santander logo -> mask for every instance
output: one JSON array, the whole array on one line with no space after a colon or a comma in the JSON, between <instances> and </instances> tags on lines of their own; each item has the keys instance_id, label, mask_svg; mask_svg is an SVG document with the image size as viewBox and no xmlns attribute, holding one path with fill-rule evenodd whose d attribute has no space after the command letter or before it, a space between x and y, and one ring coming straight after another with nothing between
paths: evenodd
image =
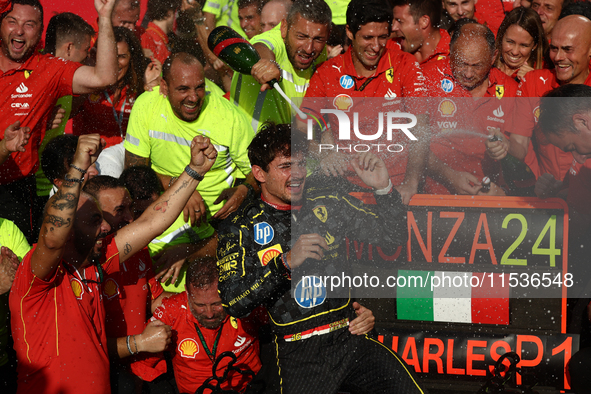
<instances>
[{"instance_id":1,"label":"santander logo","mask_svg":"<svg viewBox=\"0 0 591 394\"><path fill-rule=\"evenodd\" d=\"M28 89L24 83L22 83L17 87L16 92L22 94L27 92L28 90Z\"/></svg>"}]
</instances>

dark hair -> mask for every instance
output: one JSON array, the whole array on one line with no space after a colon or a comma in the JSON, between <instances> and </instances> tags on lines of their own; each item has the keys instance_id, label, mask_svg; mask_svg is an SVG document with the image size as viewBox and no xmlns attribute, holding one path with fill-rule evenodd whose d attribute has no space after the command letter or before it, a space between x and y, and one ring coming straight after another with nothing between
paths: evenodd
<instances>
[{"instance_id":1,"label":"dark hair","mask_svg":"<svg viewBox=\"0 0 591 394\"><path fill-rule=\"evenodd\" d=\"M306 154L308 150L308 142L305 137L304 133L298 131L292 134L290 124L277 124L268 122L264 124L251 142L248 149L248 155L251 165L257 165L267 172L269 168L269 164L278 156L283 156L290 157L294 151Z\"/></svg>"},{"instance_id":2,"label":"dark hair","mask_svg":"<svg viewBox=\"0 0 591 394\"><path fill-rule=\"evenodd\" d=\"M360 29L362 25L373 22L386 22L391 26L393 19L393 8L388 6L388 4L382 0L351 0L347 8L346 17L347 26L354 36Z\"/></svg>"},{"instance_id":3,"label":"dark hair","mask_svg":"<svg viewBox=\"0 0 591 394\"><path fill-rule=\"evenodd\" d=\"M132 31L124 27L119 27L113 28L116 43L123 42L128 44L130 55L130 65L123 79L123 83L129 87L131 95L139 96L144 90L144 74L150 60L146 58L143 53L140 41Z\"/></svg>"},{"instance_id":4,"label":"dark hair","mask_svg":"<svg viewBox=\"0 0 591 394\"><path fill-rule=\"evenodd\" d=\"M84 186L82 190L92 196L98 201L100 191L105 190L111 189L124 188L123 182L116 178L111 176L105 175L98 175L88 180Z\"/></svg>"},{"instance_id":5,"label":"dark hair","mask_svg":"<svg viewBox=\"0 0 591 394\"><path fill-rule=\"evenodd\" d=\"M547 93L540 99L540 107L539 124L541 129L544 134L562 134L566 129L574 133L579 133L572 121L573 115L591 111L591 100L585 100L581 98L591 98L591 87L586 85L578 84L566 84Z\"/></svg>"},{"instance_id":6,"label":"dark hair","mask_svg":"<svg viewBox=\"0 0 591 394\"><path fill-rule=\"evenodd\" d=\"M455 27L450 41L450 49L452 48L462 34L463 30L469 25L475 25L473 29L473 33L470 38L481 37L485 39L488 45L491 55L495 49L495 38L494 34L487 26L480 24L476 21L472 19L466 18L462 18L455 23Z\"/></svg>"},{"instance_id":7,"label":"dark hair","mask_svg":"<svg viewBox=\"0 0 591 394\"><path fill-rule=\"evenodd\" d=\"M40 17L41 31L43 31L43 27L44 15L43 7L39 0L12 0L12 4L13 4L9 11L8 11L3 14L2 13L1 19L4 19L5 16L12 11L15 4L22 5L27 5L36 8L40 11Z\"/></svg>"},{"instance_id":8,"label":"dark hair","mask_svg":"<svg viewBox=\"0 0 591 394\"><path fill-rule=\"evenodd\" d=\"M329 36L327 40L326 45L335 46L342 45L344 48L346 41L346 35L343 34L343 30L338 26L331 22L331 27Z\"/></svg>"},{"instance_id":9,"label":"dark hair","mask_svg":"<svg viewBox=\"0 0 591 394\"><path fill-rule=\"evenodd\" d=\"M95 31L91 25L86 22L83 18L75 14L68 12L64 12L55 15L51 18L48 24L45 37L45 53L56 54L56 49L69 39L77 46L79 46L82 40L87 36L93 37L95 35Z\"/></svg>"},{"instance_id":10,"label":"dark hair","mask_svg":"<svg viewBox=\"0 0 591 394\"><path fill-rule=\"evenodd\" d=\"M67 172L75 154L78 142L78 136L70 135L59 135L51 140L46 146L41 156L41 163L42 169L46 177L53 183L54 179L64 179L64 177Z\"/></svg>"},{"instance_id":11,"label":"dark hair","mask_svg":"<svg viewBox=\"0 0 591 394\"><path fill-rule=\"evenodd\" d=\"M587 1L577 1L567 4L563 3L562 10L559 19L561 19L567 16L574 15L581 15L591 20L591 3Z\"/></svg>"},{"instance_id":12,"label":"dark hair","mask_svg":"<svg viewBox=\"0 0 591 394\"><path fill-rule=\"evenodd\" d=\"M157 20L163 20L168 16L169 10L175 12L180 9L182 4L182 0L148 0L147 5L147 10L146 15L150 21Z\"/></svg>"},{"instance_id":13,"label":"dark hair","mask_svg":"<svg viewBox=\"0 0 591 394\"><path fill-rule=\"evenodd\" d=\"M194 288L203 288L212 285L218 281L219 276L216 259L212 257L203 257L190 261L186 273L186 282L187 286L190 285Z\"/></svg>"},{"instance_id":14,"label":"dark hair","mask_svg":"<svg viewBox=\"0 0 591 394\"><path fill-rule=\"evenodd\" d=\"M507 14L498 30L495 47L498 52L495 63L498 67L502 61L502 41L507 30L511 25L516 25L522 28L529 33L533 40L535 46L528 60L528 64L532 67L539 69L543 67L544 55L548 46L541 20L538 14L530 8L518 7Z\"/></svg>"},{"instance_id":15,"label":"dark hair","mask_svg":"<svg viewBox=\"0 0 591 394\"><path fill-rule=\"evenodd\" d=\"M171 69L173 62L178 59L178 61L182 62L183 64L188 65L201 64L197 58L192 54L185 52L177 52L172 54L164 61L162 71L162 78L168 82L170 77Z\"/></svg>"},{"instance_id":16,"label":"dark hair","mask_svg":"<svg viewBox=\"0 0 591 394\"><path fill-rule=\"evenodd\" d=\"M155 171L150 166L134 166L126 169L121 174L120 179L129 192L132 200L147 200L152 198L154 194L160 195L163 190L162 185Z\"/></svg>"},{"instance_id":17,"label":"dark hair","mask_svg":"<svg viewBox=\"0 0 591 394\"><path fill-rule=\"evenodd\" d=\"M238 0L237 5L238 5L238 9L240 9L253 5L257 6L256 7L256 11L260 16L263 7L267 1L263 0Z\"/></svg>"},{"instance_id":18,"label":"dark hair","mask_svg":"<svg viewBox=\"0 0 591 394\"><path fill-rule=\"evenodd\" d=\"M395 0L393 3L393 7L402 7L408 5L409 7L409 12L412 17L415 24L417 24L419 20L422 16L429 16L431 27L438 28L441 19L442 9L441 1L437 0Z\"/></svg>"},{"instance_id":19,"label":"dark hair","mask_svg":"<svg viewBox=\"0 0 591 394\"><path fill-rule=\"evenodd\" d=\"M311 22L329 26L332 20L332 14L331 10L325 1L319 0L295 0L287 16L287 24L288 30L295 22L295 20L298 14L304 19Z\"/></svg>"}]
</instances>

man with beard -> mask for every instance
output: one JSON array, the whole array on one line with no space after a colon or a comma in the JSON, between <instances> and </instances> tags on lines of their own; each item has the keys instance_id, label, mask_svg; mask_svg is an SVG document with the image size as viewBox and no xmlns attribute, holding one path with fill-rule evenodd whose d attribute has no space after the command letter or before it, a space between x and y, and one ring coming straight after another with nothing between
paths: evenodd
<instances>
[{"instance_id":1,"label":"man with beard","mask_svg":"<svg viewBox=\"0 0 591 394\"><path fill-rule=\"evenodd\" d=\"M403 51L413 54L422 67L428 63L443 59L449 55L450 36L446 30L438 28L441 17L441 5L439 0L397 0L393 7L394 18L392 29L395 35L394 40L399 43Z\"/></svg>"},{"instance_id":2,"label":"man with beard","mask_svg":"<svg viewBox=\"0 0 591 394\"><path fill-rule=\"evenodd\" d=\"M215 258L206 258L193 261L188 265L185 287L186 291L163 300L162 305L155 310L152 321L159 321L171 327L174 339L168 349L172 355L172 363L176 382L181 393L193 393L211 376L214 362L223 352L232 352L236 357L235 367L257 373L261 367L259 355L258 327L264 323L266 317L260 313L254 314L245 319L238 319L228 316L224 310L218 291L218 274ZM221 382L214 380L211 385L220 384L221 389L242 392L251 379L252 375L244 375L230 370L226 381ZM143 364L153 367L156 374L166 371L165 361L161 358L157 360L147 360ZM231 359L227 357L217 364L216 377L222 377Z\"/></svg>"},{"instance_id":3,"label":"man with beard","mask_svg":"<svg viewBox=\"0 0 591 394\"><path fill-rule=\"evenodd\" d=\"M338 298L329 297L325 285L313 286L320 291L304 292L306 277L292 286L292 276L308 270L313 261L314 275L322 277L328 274L340 275L338 264L345 260L345 237L394 247L407 241L405 210L399 193L393 188L384 162L368 152L357 155L351 162L358 175L375 193L377 209L371 210L348 195L335 190L322 178L307 184L305 155L309 144L301 132L292 133L289 125L267 124L255 137L249 148L249 155L255 176L261 187L261 198L249 200L220 225L218 246L219 288L223 307L233 317L244 317L261 305L267 307L275 337L277 364L276 376L268 376L268 381L277 381L284 393L337 393L340 388L373 393L423 393L409 369L396 354L369 336L353 327L356 305L350 297ZM291 234L302 234L294 241L289 238ZM350 289L343 288L345 295Z\"/></svg>"},{"instance_id":4,"label":"man with beard","mask_svg":"<svg viewBox=\"0 0 591 394\"><path fill-rule=\"evenodd\" d=\"M324 1L310 0L294 2L285 21L284 19L279 26L250 40L262 59L253 66L250 76L237 73L233 75L230 101L242 108L252 120L252 127L255 132L265 121L273 121L279 123L290 123L292 108L281 95L267 83L273 79L277 80L282 90L299 105L307 89L315 67L326 59L325 45L330 32L331 14L330 8Z\"/></svg>"},{"instance_id":5,"label":"man with beard","mask_svg":"<svg viewBox=\"0 0 591 394\"><path fill-rule=\"evenodd\" d=\"M197 135L206 135L219 150L219 159L208 173L173 226L150 244L150 253L155 254L167 247L175 245L204 243L201 249L206 254L214 256L216 239L209 219L222 219L239 206L249 191L256 183L249 175L251 171L247 155L247 147L254 134L245 115L232 106L226 99L212 91L203 73L203 67L195 57L186 53L176 53L167 59L163 66L163 78L159 89L141 95L135 103L131 113L125 143L125 168L137 165L149 165L160 176L164 189L170 188L183 171L185 161L190 157L190 141ZM174 279L180 275L182 280L163 287L168 291L181 292L184 287L184 256L169 268L174 272ZM247 175L247 183L232 187L236 178L243 178Z\"/></svg>"},{"instance_id":6,"label":"man with beard","mask_svg":"<svg viewBox=\"0 0 591 394\"><path fill-rule=\"evenodd\" d=\"M87 393L110 393L104 308L102 304L101 289L104 273L113 264L123 264L174 221L197 185L216 160L217 152L208 139L201 136L195 137L191 144L191 159L174 187L166 192L134 223L103 239L100 234L111 230L94 199L80 190L86 171L96 159L104 142L98 134L81 136L78 140L78 147L69 170L58 191L47 204L39 241L27 255L18 269L10 298L10 309L13 317L11 326L18 359L18 386L21 393L48 392L77 393L82 386ZM156 351L142 337L129 336L117 340L116 352L121 357L136 354L141 351ZM161 335L157 345L161 351L170 341L167 335ZM87 263L98 258L98 264Z\"/></svg>"},{"instance_id":7,"label":"man with beard","mask_svg":"<svg viewBox=\"0 0 591 394\"><path fill-rule=\"evenodd\" d=\"M83 66L79 64L36 52L43 29L43 9L38 0L14 0L12 9L2 15L1 26L0 70L2 79L0 94L4 116L0 126L0 138L4 138L5 131L10 124L31 129L31 137L24 151L12 153L6 162L0 168L0 199L4 202L0 208L0 215L15 222L27 237L31 240L31 205L35 190L35 181L34 176L39 164L38 150L45 134L45 127L58 99L63 96L90 93L116 82L117 68L117 54L111 22L111 15L115 0L95 0L95 7L99 15L98 20L100 29L97 46L97 60L96 67Z\"/></svg>"},{"instance_id":8,"label":"man with beard","mask_svg":"<svg viewBox=\"0 0 591 394\"><path fill-rule=\"evenodd\" d=\"M134 335L157 343L162 335L168 336L170 332L165 326L149 326L143 333L148 317L148 311L153 312L163 299L172 294L164 292L160 283L156 281L151 259L147 248L144 248L122 264L108 264L105 268L102 292L106 315L106 334L111 347L118 338ZM111 230L107 235L117 232L134 221L131 211L132 200L122 181L114 177L100 175L88 181L82 190L95 198L106 222L109 224ZM139 361L148 356L144 354L120 360L115 351L111 350L111 384L113 392L124 393L141 384L137 376L151 382L156 377L145 373ZM158 346L153 347L159 351Z\"/></svg>"}]
</instances>

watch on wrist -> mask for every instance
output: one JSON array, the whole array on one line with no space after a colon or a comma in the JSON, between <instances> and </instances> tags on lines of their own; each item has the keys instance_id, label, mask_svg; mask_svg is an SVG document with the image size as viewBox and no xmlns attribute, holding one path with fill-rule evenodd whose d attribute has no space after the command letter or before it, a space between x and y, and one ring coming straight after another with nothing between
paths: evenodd
<instances>
[{"instance_id":1,"label":"watch on wrist","mask_svg":"<svg viewBox=\"0 0 591 394\"><path fill-rule=\"evenodd\" d=\"M202 181L204 179L204 175L199 174L198 172L194 170L188 165L187 165L185 169L185 171L189 176L198 181Z\"/></svg>"}]
</instances>

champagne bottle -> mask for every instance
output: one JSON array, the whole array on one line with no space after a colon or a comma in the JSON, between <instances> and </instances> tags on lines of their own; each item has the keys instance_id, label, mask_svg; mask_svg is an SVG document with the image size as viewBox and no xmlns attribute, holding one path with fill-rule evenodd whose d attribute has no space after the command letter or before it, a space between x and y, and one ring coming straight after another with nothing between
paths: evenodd
<instances>
[{"instance_id":1,"label":"champagne bottle","mask_svg":"<svg viewBox=\"0 0 591 394\"><path fill-rule=\"evenodd\" d=\"M509 195L516 196L535 196L535 192L534 192L536 180L537 180L535 175L525 163L508 153L500 162L502 169L503 178L510 191ZM500 138L496 136L491 136L488 140L492 142L500 140Z\"/></svg>"},{"instance_id":2,"label":"champagne bottle","mask_svg":"<svg viewBox=\"0 0 591 394\"><path fill-rule=\"evenodd\" d=\"M208 38L208 46L215 55L235 71L244 74L250 75L252 67L260 60L260 56L253 46L245 39L232 29L225 26L219 26L212 31Z\"/></svg>"}]
</instances>

